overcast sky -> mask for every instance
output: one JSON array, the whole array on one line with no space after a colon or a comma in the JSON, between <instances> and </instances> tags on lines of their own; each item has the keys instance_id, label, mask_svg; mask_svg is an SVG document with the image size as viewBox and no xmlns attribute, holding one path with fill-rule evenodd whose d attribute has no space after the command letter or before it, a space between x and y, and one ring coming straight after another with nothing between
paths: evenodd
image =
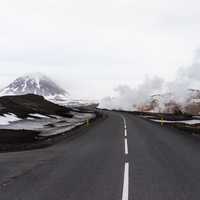
<instances>
[{"instance_id":1,"label":"overcast sky","mask_svg":"<svg viewBox=\"0 0 200 200\"><path fill-rule=\"evenodd\" d=\"M69 90L75 97L94 98L100 98L108 95L112 93L112 89L121 84L127 84L133 87L141 82L146 75L152 76L158 76L171 81L174 77L178 68L190 66L194 58L195 53L200 46L200 28L199 24L200 16L200 0L194 0L102 0L98 1L92 0L34 0L30 1L24 0L7 0L0 2L0 86L4 86L18 76L30 72L43 72L59 82L65 88Z\"/></svg>"}]
</instances>

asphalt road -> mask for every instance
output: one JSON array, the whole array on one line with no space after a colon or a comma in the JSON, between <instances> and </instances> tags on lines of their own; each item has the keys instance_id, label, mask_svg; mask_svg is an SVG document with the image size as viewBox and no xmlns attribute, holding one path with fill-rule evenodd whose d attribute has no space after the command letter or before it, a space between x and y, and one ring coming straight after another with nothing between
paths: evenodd
<instances>
[{"instance_id":1,"label":"asphalt road","mask_svg":"<svg viewBox=\"0 0 200 200\"><path fill-rule=\"evenodd\" d=\"M196 137L187 135L178 130L161 126L129 114L114 113L110 112L108 118L88 128L85 133L71 140L67 140L45 149L24 152L10 153L4 153L0 154L0 200L200 200L200 139Z\"/></svg>"}]
</instances>

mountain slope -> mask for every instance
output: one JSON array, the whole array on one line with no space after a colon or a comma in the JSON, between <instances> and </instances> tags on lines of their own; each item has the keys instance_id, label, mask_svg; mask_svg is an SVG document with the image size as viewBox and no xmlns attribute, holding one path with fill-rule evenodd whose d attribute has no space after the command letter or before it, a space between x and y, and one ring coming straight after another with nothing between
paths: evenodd
<instances>
[{"instance_id":1,"label":"mountain slope","mask_svg":"<svg viewBox=\"0 0 200 200\"><path fill-rule=\"evenodd\" d=\"M38 73L36 73L34 74L26 75L18 78L10 84L7 87L0 91L0 96L11 95L16 95L33 94L43 96L48 98L49 97L57 97L59 96L66 97L69 95L65 90L60 87L54 82L46 76L42 74Z\"/></svg>"},{"instance_id":2,"label":"mountain slope","mask_svg":"<svg viewBox=\"0 0 200 200\"><path fill-rule=\"evenodd\" d=\"M60 87L48 77L40 73L33 73L35 74L31 74L20 77L15 80L10 84L2 90L0 90L0 96L9 96L18 95L33 94L45 97L45 99L54 103L65 106L76 107L88 106L92 104L92 105L97 103L96 102L83 100L75 99L70 98L70 97L69 93Z\"/></svg>"}]
</instances>

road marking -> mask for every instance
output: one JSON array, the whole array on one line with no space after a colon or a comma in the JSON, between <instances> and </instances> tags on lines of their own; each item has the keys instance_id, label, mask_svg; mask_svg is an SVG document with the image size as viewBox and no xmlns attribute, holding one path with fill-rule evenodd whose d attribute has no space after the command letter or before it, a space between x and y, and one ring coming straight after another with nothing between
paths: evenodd
<instances>
[{"instance_id":1,"label":"road marking","mask_svg":"<svg viewBox=\"0 0 200 200\"><path fill-rule=\"evenodd\" d=\"M124 180L123 189L122 200L128 200L129 196L129 163L127 162L125 163L124 174Z\"/></svg>"},{"instance_id":2,"label":"road marking","mask_svg":"<svg viewBox=\"0 0 200 200\"><path fill-rule=\"evenodd\" d=\"M128 142L126 137L125 139L125 153L127 156L128 152Z\"/></svg>"},{"instance_id":3,"label":"road marking","mask_svg":"<svg viewBox=\"0 0 200 200\"><path fill-rule=\"evenodd\" d=\"M124 128L126 129L127 128L126 125L126 120L124 118Z\"/></svg>"},{"instance_id":4,"label":"road marking","mask_svg":"<svg viewBox=\"0 0 200 200\"><path fill-rule=\"evenodd\" d=\"M129 198L129 162L126 161L125 163L124 174L123 192L122 196L122 200L128 200ZM125 139L124 137L125 145L125 153L126 157L127 157L128 153L128 144L127 133L127 129L126 120L124 116L122 114L121 118L122 117L124 124L124 135ZM125 158L127 159L129 158L127 158Z\"/></svg>"},{"instance_id":5,"label":"road marking","mask_svg":"<svg viewBox=\"0 0 200 200\"><path fill-rule=\"evenodd\" d=\"M122 114L121 118L123 119L124 125L124 129L127 129L126 122L126 120L124 116Z\"/></svg>"},{"instance_id":6,"label":"road marking","mask_svg":"<svg viewBox=\"0 0 200 200\"><path fill-rule=\"evenodd\" d=\"M127 137L127 129L125 129L124 132L125 137Z\"/></svg>"}]
</instances>

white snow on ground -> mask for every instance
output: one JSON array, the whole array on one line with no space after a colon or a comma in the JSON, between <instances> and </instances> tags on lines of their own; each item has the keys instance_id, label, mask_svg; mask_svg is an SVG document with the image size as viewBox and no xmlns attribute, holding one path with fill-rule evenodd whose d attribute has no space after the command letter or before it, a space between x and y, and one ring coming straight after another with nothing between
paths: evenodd
<instances>
[{"instance_id":1,"label":"white snow on ground","mask_svg":"<svg viewBox=\"0 0 200 200\"><path fill-rule=\"evenodd\" d=\"M90 113L81 113L71 112L74 116L74 118L81 119L90 118L94 116L94 114Z\"/></svg>"},{"instance_id":2,"label":"white snow on ground","mask_svg":"<svg viewBox=\"0 0 200 200\"><path fill-rule=\"evenodd\" d=\"M61 134L85 123L89 120L95 118L95 114L91 113L79 113L73 112L74 117L72 118L66 118L59 116L55 116L54 114L53 118L48 117L38 114L31 114L31 116L36 116L41 118L42 119L28 118L24 120L16 118L21 121L14 120L17 122L10 123L12 124L6 123L0 123L0 129L22 130L33 130L41 132L40 135L44 137L51 136L59 134Z\"/></svg>"},{"instance_id":3,"label":"white snow on ground","mask_svg":"<svg viewBox=\"0 0 200 200\"><path fill-rule=\"evenodd\" d=\"M61 127L57 127L49 130L42 131L42 134L41 132L40 136L44 137L56 135L61 134L65 132L69 131L76 127L84 124L86 122L79 122L77 123Z\"/></svg>"},{"instance_id":4,"label":"white snow on ground","mask_svg":"<svg viewBox=\"0 0 200 200\"><path fill-rule=\"evenodd\" d=\"M28 116L27 120L35 120L35 118L29 117Z\"/></svg>"},{"instance_id":5,"label":"white snow on ground","mask_svg":"<svg viewBox=\"0 0 200 200\"><path fill-rule=\"evenodd\" d=\"M52 124L56 127L52 128L49 128L43 129L40 135L41 136L45 137L50 136L57 135L68 131L71 130L76 127L82 125L86 123L86 121L91 119L95 118L95 114L91 113L74 113L73 112L74 116L73 118L63 118L63 120L59 119L56 123Z\"/></svg>"},{"instance_id":6,"label":"white snow on ground","mask_svg":"<svg viewBox=\"0 0 200 200\"><path fill-rule=\"evenodd\" d=\"M193 116L193 118L198 119L200 119L200 116Z\"/></svg>"},{"instance_id":7,"label":"white snow on ground","mask_svg":"<svg viewBox=\"0 0 200 200\"><path fill-rule=\"evenodd\" d=\"M71 107L75 108L83 106L89 106L95 104L96 104L100 103L96 100L86 100L78 99L74 99L69 96L69 94L64 94L66 95L51 95L45 96L45 100L46 98L47 100L60 105L65 106Z\"/></svg>"},{"instance_id":8,"label":"white snow on ground","mask_svg":"<svg viewBox=\"0 0 200 200\"><path fill-rule=\"evenodd\" d=\"M29 114L29 116L43 118L49 118L49 117L44 115L38 114Z\"/></svg>"},{"instance_id":9,"label":"white snow on ground","mask_svg":"<svg viewBox=\"0 0 200 200\"><path fill-rule=\"evenodd\" d=\"M47 120L39 119L36 119L32 120L23 120L15 122L11 123L13 124L5 125L0 125L0 129L4 129L17 130L36 130L36 131L44 128L47 123L48 125L48 121Z\"/></svg>"},{"instance_id":10,"label":"white snow on ground","mask_svg":"<svg viewBox=\"0 0 200 200\"><path fill-rule=\"evenodd\" d=\"M58 119L63 118L60 116L54 115L50 115L50 117Z\"/></svg>"},{"instance_id":11,"label":"white snow on ground","mask_svg":"<svg viewBox=\"0 0 200 200\"><path fill-rule=\"evenodd\" d=\"M191 120L187 120L175 121L159 120L156 120L152 119L152 121L162 123L160 122L167 123L180 123L192 125L196 124L200 124L200 120L195 119Z\"/></svg>"},{"instance_id":12,"label":"white snow on ground","mask_svg":"<svg viewBox=\"0 0 200 200\"><path fill-rule=\"evenodd\" d=\"M2 116L0 116L0 125L7 125L11 123L12 122L18 121L22 119L19 118L15 115L11 113L9 114L5 114Z\"/></svg>"},{"instance_id":13,"label":"white snow on ground","mask_svg":"<svg viewBox=\"0 0 200 200\"><path fill-rule=\"evenodd\" d=\"M141 117L147 118L151 118L155 117L150 115L146 115Z\"/></svg>"}]
</instances>

